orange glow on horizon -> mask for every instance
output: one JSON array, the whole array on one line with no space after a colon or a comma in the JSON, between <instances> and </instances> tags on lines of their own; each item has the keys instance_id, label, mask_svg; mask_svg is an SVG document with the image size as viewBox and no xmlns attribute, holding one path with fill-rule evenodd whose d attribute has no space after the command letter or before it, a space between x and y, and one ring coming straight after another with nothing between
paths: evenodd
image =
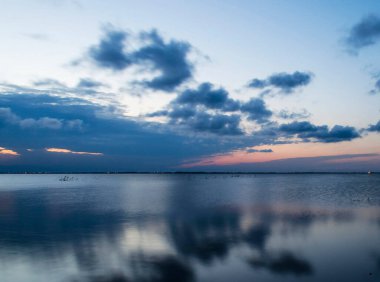
<instances>
[{"instance_id":1,"label":"orange glow on horizon","mask_svg":"<svg viewBox=\"0 0 380 282\"><path fill-rule=\"evenodd\" d=\"M190 160L180 166L186 168L201 166L220 166L241 164L248 163L256 163L267 162L284 159L316 157L325 156L335 156L353 154L380 154L380 147L377 136L369 135L359 139L350 142L332 143L303 143L283 144L268 146L269 145L249 147L245 149L256 149L256 150L271 149L274 151L270 153L264 152L256 152L250 153L245 150L240 150L209 156L196 160ZM352 159L352 161L362 161L380 158L380 156L359 156ZM348 160L339 159L341 160L334 160L334 162L344 162Z\"/></svg>"}]
</instances>

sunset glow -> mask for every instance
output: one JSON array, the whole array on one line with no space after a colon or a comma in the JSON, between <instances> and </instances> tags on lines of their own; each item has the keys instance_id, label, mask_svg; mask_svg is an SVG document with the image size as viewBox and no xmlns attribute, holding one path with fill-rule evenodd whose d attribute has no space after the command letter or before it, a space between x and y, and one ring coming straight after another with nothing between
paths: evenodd
<instances>
[{"instance_id":1,"label":"sunset glow","mask_svg":"<svg viewBox=\"0 0 380 282\"><path fill-rule=\"evenodd\" d=\"M12 150L1 147L0 148L0 155L18 156L20 155L16 152Z\"/></svg>"},{"instance_id":2,"label":"sunset glow","mask_svg":"<svg viewBox=\"0 0 380 282\"><path fill-rule=\"evenodd\" d=\"M1 154L18 158L2 158L0 169L5 172L42 171L223 171L366 171L380 168L380 77L380 2L370 0L352 1L344 8L326 1L221 1L217 3L206 1L170 2L166 5L144 1L112 1L107 5L100 1L32 1L19 0L4 2L0 14L5 23L0 28L2 38L0 64L0 144L4 148ZM197 21L187 19L196 14ZM102 156L91 159L80 156Z\"/></svg>"},{"instance_id":3,"label":"sunset glow","mask_svg":"<svg viewBox=\"0 0 380 282\"><path fill-rule=\"evenodd\" d=\"M73 151L68 149L60 148L48 148L44 149L48 152L57 153L71 154L84 155L91 155L100 156L104 154L100 153L94 152L89 152Z\"/></svg>"}]
</instances>

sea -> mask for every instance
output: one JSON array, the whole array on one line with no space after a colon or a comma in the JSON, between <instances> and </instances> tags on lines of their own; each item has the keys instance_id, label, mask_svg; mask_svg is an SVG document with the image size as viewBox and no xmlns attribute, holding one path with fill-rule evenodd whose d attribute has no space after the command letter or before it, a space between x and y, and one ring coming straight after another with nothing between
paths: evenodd
<instances>
[{"instance_id":1,"label":"sea","mask_svg":"<svg viewBox=\"0 0 380 282\"><path fill-rule=\"evenodd\" d=\"M380 281L380 174L352 174L67 174L2 174L0 178L0 282L151 282L167 281L206 282L285 281L346 282Z\"/></svg>"}]
</instances>

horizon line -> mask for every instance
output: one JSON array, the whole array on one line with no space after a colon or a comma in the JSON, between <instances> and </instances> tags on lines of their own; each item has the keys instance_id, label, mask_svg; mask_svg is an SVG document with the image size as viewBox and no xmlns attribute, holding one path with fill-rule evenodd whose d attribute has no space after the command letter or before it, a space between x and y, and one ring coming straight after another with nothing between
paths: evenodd
<instances>
[{"instance_id":1,"label":"horizon line","mask_svg":"<svg viewBox=\"0 0 380 282\"><path fill-rule=\"evenodd\" d=\"M0 174L61 174L369 174L369 172L359 171L338 171L334 172L320 171L300 171L278 172L274 171L266 172L259 172L251 171L247 172L241 171L81 171L76 171L78 172L72 171L66 171L62 172L58 171L45 171L29 172L0 172ZM373 174L380 174L380 171L369 171Z\"/></svg>"}]
</instances>

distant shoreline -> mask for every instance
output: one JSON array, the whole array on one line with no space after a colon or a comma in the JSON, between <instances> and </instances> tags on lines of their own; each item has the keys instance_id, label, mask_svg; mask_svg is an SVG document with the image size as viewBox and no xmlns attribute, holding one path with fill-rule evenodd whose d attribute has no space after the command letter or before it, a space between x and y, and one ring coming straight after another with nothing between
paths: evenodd
<instances>
[{"instance_id":1,"label":"distant shoreline","mask_svg":"<svg viewBox=\"0 0 380 282\"><path fill-rule=\"evenodd\" d=\"M208 172L200 171L190 172L180 171L168 172L170 171L162 172L147 172L129 171L131 172L125 171L125 172L121 171L119 172L0 172L0 175L17 174L15 175L26 174L62 174L60 175L67 174L71 174L75 175L80 174L166 174L171 175L194 174L221 174L219 175L228 174L239 174L243 175L266 174L289 174L293 175L300 174L354 174L368 174L368 172L237 172L232 171L228 172ZM371 174L380 174L380 172L371 172Z\"/></svg>"}]
</instances>

